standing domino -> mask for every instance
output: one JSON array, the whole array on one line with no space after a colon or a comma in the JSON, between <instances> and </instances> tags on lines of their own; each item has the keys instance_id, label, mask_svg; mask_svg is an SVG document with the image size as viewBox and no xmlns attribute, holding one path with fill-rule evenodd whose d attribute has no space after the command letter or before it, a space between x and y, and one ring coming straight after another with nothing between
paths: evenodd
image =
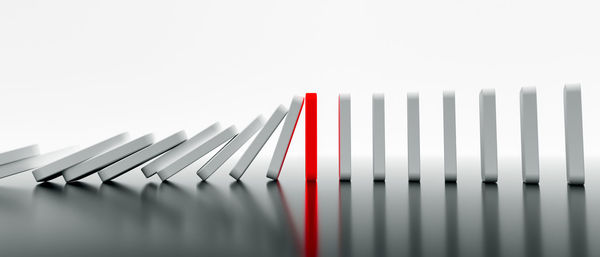
<instances>
[{"instance_id":1,"label":"standing domino","mask_svg":"<svg viewBox=\"0 0 600 257\"><path fill-rule=\"evenodd\" d=\"M305 99L306 103L305 116L305 177L307 181L317 181L317 93L306 93Z\"/></svg>"},{"instance_id":2,"label":"standing domino","mask_svg":"<svg viewBox=\"0 0 600 257\"><path fill-rule=\"evenodd\" d=\"M385 181L385 113L384 94L373 94L372 99L372 105L373 147L373 177L374 181Z\"/></svg>"},{"instance_id":3,"label":"standing domino","mask_svg":"<svg viewBox=\"0 0 600 257\"><path fill-rule=\"evenodd\" d=\"M486 183L496 183L498 175L497 160L497 143L496 120L495 95L494 89L485 89L480 92L479 98L480 120L480 130L481 164L481 171L482 181Z\"/></svg>"},{"instance_id":4,"label":"standing domino","mask_svg":"<svg viewBox=\"0 0 600 257\"><path fill-rule=\"evenodd\" d=\"M567 179L569 184L576 185L583 185L585 181L584 172L584 153L583 138L582 115L581 89L579 84L571 84L564 87L564 112L565 132L566 154Z\"/></svg>"},{"instance_id":5,"label":"standing domino","mask_svg":"<svg viewBox=\"0 0 600 257\"><path fill-rule=\"evenodd\" d=\"M407 134L408 156L408 177L409 181L414 182L418 182L420 179L420 137L419 104L419 97L418 93L407 93Z\"/></svg>"},{"instance_id":6,"label":"standing domino","mask_svg":"<svg viewBox=\"0 0 600 257\"><path fill-rule=\"evenodd\" d=\"M533 87L525 87L521 89L520 96L520 112L521 134L521 148L522 170L523 183L532 183L537 184L539 181L539 161L538 138L537 111L536 89Z\"/></svg>"},{"instance_id":7,"label":"standing domino","mask_svg":"<svg viewBox=\"0 0 600 257\"><path fill-rule=\"evenodd\" d=\"M456 129L455 106L455 95L453 91L444 91L443 96L443 109L444 143L444 162L445 182L456 182L457 178L457 164L456 141Z\"/></svg>"},{"instance_id":8,"label":"standing domino","mask_svg":"<svg viewBox=\"0 0 600 257\"><path fill-rule=\"evenodd\" d=\"M338 99L339 103L338 123L339 135L338 141L339 159L339 177L340 181L351 181L351 98L349 94L340 94Z\"/></svg>"}]
</instances>

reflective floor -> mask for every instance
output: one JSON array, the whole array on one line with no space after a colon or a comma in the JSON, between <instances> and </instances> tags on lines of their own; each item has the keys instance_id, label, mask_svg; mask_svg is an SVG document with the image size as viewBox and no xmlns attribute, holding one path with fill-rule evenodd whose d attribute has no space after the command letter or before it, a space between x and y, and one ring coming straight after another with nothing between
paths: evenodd
<instances>
[{"instance_id":1,"label":"reflective floor","mask_svg":"<svg viewBox=\"0 0 600 257\"><path fill-rule=\"evenodd\" d=\"M336 160L321 161L319 183L303 183L303 162L291 161L285 164L280 182L269 182L264 176L267 162L254 164L241 184L231 179L222 170L207 182L201 182L190 167L174 177L172 182L160 184L156 178L146 181L138 168L114 182L102 184L94 177L67 186L59 179L53 183L35 184L30 174L23 174L0 181L0 248L3 256L99 256L133 254L151 256L187 255L272 256L600 256L600 247L593 242L600 242L600 177L589 176L585 187L566 186L562 164L542 164L543 176L541 185L525 185L520 182L520 165L516 162L501 165L500 181L496 184L481 184L476 161L459 169L459 183L443 183L440 163L424 164L422 183L408 183L402 163L390 163L386 183L373 183L370 178L370 161L354 163L353 182L338 184ZM586 174L593 174L595 169L591 167Z\"/></svg>"}]
</instances>

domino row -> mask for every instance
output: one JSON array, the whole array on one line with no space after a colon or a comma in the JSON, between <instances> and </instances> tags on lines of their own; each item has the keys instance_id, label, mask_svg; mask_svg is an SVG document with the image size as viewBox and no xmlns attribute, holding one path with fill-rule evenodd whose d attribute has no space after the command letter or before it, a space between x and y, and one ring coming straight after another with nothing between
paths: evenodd
<instances>
[{"instance_id":1,"label":"domino row","mask_svg":"<svg viewBox=\"0 0 600 257\"><path fill-rule=\"evenodd\" d=\"M566 170L568 183L574 185L583 185L585 181L583 143L581 89L579 84L564 86L564 117L566 152ZM540 176L539 161L536 89L532 87L525 87L520 92L521 153L522 165L522 182L537 184ZM494 89L486 89L479 92L481 177L483 183L495 183L498 178L498 170L495 93ZM443 95L444 172L446 182L456 182L457 176L455 97L454 92L446 90ZM420 139L419 116L419 97L417 93L408 93L407 98L407 143L408 177L409 181L420 181ZM375 181L385 181L385 117L384 94L374 94L372 100L373 156L373 177ZM349 95L339 95L339 171L341 180L351 180L351 112Z\"/></svg>"},{"instance_id":2,"label":"domino row","mask_svg":"<svg viewBox=\"0 0 600 257\"><path fill-rule=\"evenodd\" d=\"M41 155L36 144L0 154L0 178L31 170L36 181L43 182L61 176L69 183L97 173L103 182L111 180L147 162L141 169L146 178L156 174L163 181L168 179L218 147L223 145L196 173L202 180L206 180L249 140L257 134L230 172L231 177L239 180L285 117L282 127L267 173L268 178L277 181L306 98L297 96L292 99L289 110L280 105L266 122L260 115L240 132L233 126L222 130L217 122L187 140L185 132L181 131L155 143L152 133L127 142L128 135L123 133L71 154L66 149ZM566 85L564 89L564 110L567 174L568 184L584 185L584 171L581 90L580 85ZM539 183L539 163L536 88L523 88L520 93L522 175L524 183ZM498 173L495 96L494 89L481 90L479 98L481 162L481 180L486 183L497 181ZM455 101L454 92L445 90L443 97L444 157L445 180L451 182L457 180ZM420 144L419 97L417 93L408 93L407 98L408 177L410 181L420 181ZM338 107L339 149L339 180L351 180L351 99L349 94L340 94ZM383 94L374 94L372 99L373 153L373 177L375 181L385 180L385 111ZM316 180L316 94L310 93L306 96L307 103L306 180Z\"/></svg>"},{"instance_id":3,"label":"domino row","mask_svg":"<svg viewBox=\"0 0 600 257\"><path fill-rule=\"evenodd\" d=\"M148 163L140 169L147 178L156 174L163 182L220 146L222 146L196 173L203 180L207 179L247 142L256 134L253 140L230 172L231 177L239 180L281 122L286 116L266 177L276 180L279 176L296 124L304 104L304 97L296 96L292 101L289 110L280 105L265 123L262 115L256 118L239 133L234 125L222 130L219 123L215 123L187 140L186 132L180 131L157 142L151 133L128 141L129 134L123 133L112 137L76 152L70 149L65 149L41 155L37 145L28 146L0 154L0 178L6 177L30 170L37 182L48 181L61 176L68 182L73 182L97 173L103 182L110 181L137 167Z\"/></svg>"}]
</instances>

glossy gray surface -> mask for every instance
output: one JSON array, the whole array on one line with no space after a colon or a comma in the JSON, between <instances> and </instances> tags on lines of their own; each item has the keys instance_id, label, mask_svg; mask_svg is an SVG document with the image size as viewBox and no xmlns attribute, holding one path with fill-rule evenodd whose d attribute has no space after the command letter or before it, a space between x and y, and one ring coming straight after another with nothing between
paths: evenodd
<instances>
[{"instance_id":1,"label":"glossy gray surface","mask_svg":"<svg viewBox=\"0 0 600 257\"><path fill-rule=\"evenodd\" d=\"M541 182L539 186L521 184L520 162L500 160L499 183L481 184L479 176L479 161L459 162L458 183L444 183L443 162L424 160L421 183L407 183L406 163L390 160L386 182L373 182L370 160L354 160L352 182L338 183L337 159L320 159L318 184L312 188L306 187L303 180L303 159L291 157L284 166L287 170L277 183L263 177L269 162L262 159L251 166L240 184L226 174L234 162L228 162L212 176L210 182L200 182L195 173L202 160L185 169L170 182L160 183L158 178L145 179L141 172L130 172L112 182L101 184L97 177L85 178L83 182L65 185L62 181L36 184L26 172L0 181L0 248L3 256L82 256L131 255L160 256L174 255L285 256L303 256L311 246L321 256L598 256L600 235L600 185L599 176L591 174L585 187L567 186L563 163L541 160ZM599 166L592 164L588 170L597 170Z\"/></svg>"}]
</instances>

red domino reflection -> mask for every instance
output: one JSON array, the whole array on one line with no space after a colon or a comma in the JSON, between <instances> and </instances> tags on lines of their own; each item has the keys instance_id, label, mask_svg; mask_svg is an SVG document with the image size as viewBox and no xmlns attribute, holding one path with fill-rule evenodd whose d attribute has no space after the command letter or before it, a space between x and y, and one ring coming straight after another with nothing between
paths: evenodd
<instances>
[{"instance_id":1,"label":"red domino reflection","mask_svg":"<svg viewBox=\"0 0 600 257\"><path fill-rule=\"evenodd\" d=\"M311 181L306 181L305 188L305 257L314 257L318 256L318 201L317 182Z\"/></svg>"}]
</instances>

